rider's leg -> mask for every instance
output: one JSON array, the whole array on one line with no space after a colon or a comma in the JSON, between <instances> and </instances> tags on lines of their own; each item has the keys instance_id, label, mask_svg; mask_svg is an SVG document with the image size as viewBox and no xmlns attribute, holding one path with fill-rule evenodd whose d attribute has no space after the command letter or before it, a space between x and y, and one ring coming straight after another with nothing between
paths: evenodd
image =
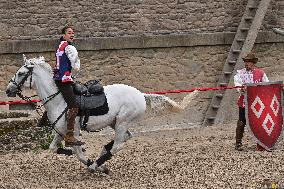
<instances>
[{"instance_id":1,"label":"rider's leg","mask_svg":"<svg viewBox=\"0 0 284 189\"><path fill-rule=\"evenodd\" d=\"M73 88L71 83L63 83L60 81L55 81L56 84L62 95L64 99L67 104L68 109L67 114L67 129L65 137L64 135L65 146L79 146L85 144L74 137L74 133L75 121L78 111L78 106L76 102L76 97L73 91Z\"/></svg>"},{"instance_id":2,"label":"rider's leg","mask_svg":"<svg viewBox=\"0 0 284 189\"><path fill-rule=\"evenodd\" d=\"M79 146L84 144L84 143L78 140L74 137L74 133L75 121L78 111L78 108L74 107L73 108L69 108L67 112L67 131L65 136L64 137L65 145L66 147L71 146Z\"/></svg>"},{"instance_id":3,"label":"rider's leg","mask_svg":"<svg viewBox=\"0 0 284 189\"><path fill-rule=\"evenodd\" d=\"M239 119L237 123L236 132L236 140L235 149L239 151L240 151L244 150L242 148L242 140L244 132L244 129L246 124L245 113L245 109L240 107L239 110Z\"/></svg>"}]
</instances>

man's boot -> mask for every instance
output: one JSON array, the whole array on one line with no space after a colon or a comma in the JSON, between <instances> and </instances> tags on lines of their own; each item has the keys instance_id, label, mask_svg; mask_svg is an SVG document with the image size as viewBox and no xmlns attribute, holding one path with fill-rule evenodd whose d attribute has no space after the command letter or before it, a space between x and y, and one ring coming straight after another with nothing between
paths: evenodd
<instances>
[{"instance_id":1,"label":"man's boot","mask_svg":"<svg viewBox=\"0 0 284 189\"><path fill-rule=\"evenodd\" d=\"M69 108L67 114L67 131L65 136L64 137L65 145L66 147L75 146L80 146L85 144L85 143L78 140L74 137L74 133L75 119L77 115L78 111L78 108Z\"/></svg>"},{"instance_id":2,"label":"man's boot","mask_svg":"<svg viewBox=\"0 0 284 189\"><path fill-rule=\"evenodd\" d=\"M265 151L266 149L262 147L262 146L257 143L257 149L256 147L257 151Z\"/></svg>"},{"instance_id":3,"label":"man's boot","mask_svg":"<svg viewBox=\"0 0 284 189\"><path fill-rule=\"evenodd\" d=\"M245 125L242 121L238 120L236 130L236 140L235 149L239 151L240 151L244 150L242 148L242 140L244 132Z\"/></svg>"}]
</instances>

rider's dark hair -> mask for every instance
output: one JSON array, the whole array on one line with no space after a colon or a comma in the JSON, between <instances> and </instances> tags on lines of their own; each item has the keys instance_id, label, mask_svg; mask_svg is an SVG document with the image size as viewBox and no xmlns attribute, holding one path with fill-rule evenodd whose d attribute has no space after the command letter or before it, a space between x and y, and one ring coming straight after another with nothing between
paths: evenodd
<instances>
[{"instance_id":1,"label":"rider's dark hair","mask_svg":"<svg viewBox=\"0 0 284 189\"><path fill-rule=\"evenodd\" d=\"M69 28L73 29L72 26L68 25L64 27L63 26L61 33L62 34L66 34L67 29Z\"/></svg>"}]
</instances>

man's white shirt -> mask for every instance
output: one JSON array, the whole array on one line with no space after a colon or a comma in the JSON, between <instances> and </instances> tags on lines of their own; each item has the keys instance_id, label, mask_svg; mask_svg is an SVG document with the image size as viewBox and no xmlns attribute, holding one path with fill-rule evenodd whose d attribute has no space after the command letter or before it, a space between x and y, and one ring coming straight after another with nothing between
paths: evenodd
<instances>
[{"instance_id":1,"label":"man's white shirt","mask_svg":"<svg viewBox=\"0 0 284 189\"><path fill-rule=\"evenodd\" d=\"M67 56L71 63L72 68L76 70L74 71L79 71L80 67L80 60L79 58L77 49L75 47L71 45L67 45L65 49L65 52Z\"/></svg>"},{"instance_id":2,"label":"man's white shirt","mask_svg":"<svg viewBox=\"0 0 284 189\"><path fill-rule=\"evenodd\" d=\"M245 69L237 70L236 76L235 74L234 78L234 82L235 86L243 86L244 84L251 83L257 83L259 82L258 81L254 81L253 78L253 72L251 71L249 71L244 68ZM269 82L269 80L266 74L264 73L261 81L259 81L260 82ZM236 89L239 91L240 93L240 89Z\"/></svg>"}]
</instances>

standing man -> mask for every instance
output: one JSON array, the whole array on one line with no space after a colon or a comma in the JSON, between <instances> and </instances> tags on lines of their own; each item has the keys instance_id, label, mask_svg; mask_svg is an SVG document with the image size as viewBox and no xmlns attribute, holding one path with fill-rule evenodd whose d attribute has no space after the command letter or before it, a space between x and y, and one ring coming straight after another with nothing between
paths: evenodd
<instances>
[{"instance_id":1,"label":"standing man","mask_svg":"<svg viewBox=\"0 0 284 189\"><path fill-rule=\"evenodd\" d=\"M235 86L244 86L249 83L269 82L269 80L263 70L256 67L256 62L257 64L258 58L253 53L249 53L243 59L244 62L246 67L240 70L239 69L234 77L234 82ZM239 151L242 151L242 140L246 123L245 110L244 98L245 88L241 88L243 89L237 89L240 94L240 96L237 103L239 107L239 118L237 123L236 132L236 140L235 149ZM261 149L260 145L257 145L258 149Z\"/></svg>"},{"instance_id":2,"label":"standing man","mask_svg":"<svg viewBox=\"0 0 284 189\"><path fill-rule=\"evenodd\" d=\"M68 111L67 112L67 131L65 137L64 135L65 146L79 146L85 144L74 137L74 133L75 119L77 115L78 111L78 106L76 102L76 97L73 91L72 85L73 81L71 73L73 71L79 71L80 67L80 62L77 50L72 44L74 40L74 32L72 26L65 26L62 30L62 35L60 39L60 43L56 52L56 65L54 69L54 79L57 86L67 104Z\"/></svg>"}]
</instances>

